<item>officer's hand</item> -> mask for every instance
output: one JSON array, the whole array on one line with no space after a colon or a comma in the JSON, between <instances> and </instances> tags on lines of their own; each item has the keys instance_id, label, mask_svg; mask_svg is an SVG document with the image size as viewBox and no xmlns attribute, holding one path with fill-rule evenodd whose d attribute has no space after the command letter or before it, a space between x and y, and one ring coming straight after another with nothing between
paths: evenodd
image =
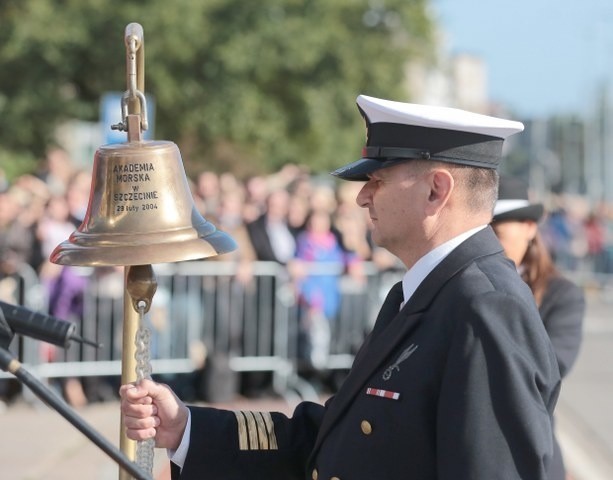
<instances>
[{"instance_id":1,"label":"officer's hand","mask_svg":"<svg viewBox=\"0 0 613 480\"><path fill-rule=\"evenodd\" d=\"M188 409L167 385L156 383L150 380L141 380L138 385L130 384L121 386L119 392L121 399L121 406L122 418L128 438L139 441L155 438L156 447L176 450L180 443L188 420Z\"/></svg>"}]
</instances>

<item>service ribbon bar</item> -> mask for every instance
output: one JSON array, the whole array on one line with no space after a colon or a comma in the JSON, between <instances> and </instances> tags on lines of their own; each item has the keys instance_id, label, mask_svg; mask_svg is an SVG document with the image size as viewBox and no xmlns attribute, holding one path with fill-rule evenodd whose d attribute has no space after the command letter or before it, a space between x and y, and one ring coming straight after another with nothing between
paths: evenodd
<instances>
[{"instance_id":1,"label":"service ribbon bar","mask_svg":"<svg viewBox=\"0 0 613 480\"><path fill-rule=\"evenodd\" d=\"M369 395L381 397L390 399L397 400L400 398L400 393L379 389L368 387L366 390L366 394Z\"/></svg>"}]
</instances>

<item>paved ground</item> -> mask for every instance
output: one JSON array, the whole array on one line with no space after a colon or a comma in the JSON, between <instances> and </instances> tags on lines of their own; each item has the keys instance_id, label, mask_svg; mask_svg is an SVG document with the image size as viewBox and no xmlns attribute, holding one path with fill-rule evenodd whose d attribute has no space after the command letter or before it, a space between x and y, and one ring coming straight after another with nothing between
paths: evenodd
<instances>
[{"instance_id":1,"label":"paved ground","mask_svg":"<svg viewBox=\"0 0 613 480\"><path fill-rule=\"evenodd\" d=\"M578 361L564 383L557 409L558 437L564 450L567 467L573 472L575 480L613 480L613 291L588 294L588 309L584 332L584 340Z\"/></svg>"},{"instance_id":2,"label":"paved ground","mask_svg":"<svg viewBox=\"0 0 613 480\"><path fill-rule=\"evenodd\" d=\"M610 296L602 293L590 294L584 344L578 362L565 383L557 411L558 436L564 452L566 461L574 480L613 480L613 341L613 291ZM69 480L73 479L104 480L119 479L119 470L115 463L62 417L42 404L33 406L19 401L0 414L0 479L5 480ZM114 444L118 446L119 432L119 409L117 401L93 404L77 411L83 419ZM267 399L249 402L242 400L224 406L240 409L272 409L288 412L292 407L281 400ZM156 450L154 473L156 480L169 480L165 451Z\"/></svg>"},{"instance_id":3,"label":"paved ground","mask_svg":"<svg viewBox=\"0 0 613 480\"><path fill-rule=\"evenodd\" d=\"M0 416L0 480L70 480L74 479L103 480L117 480L119 476L119 467L102 451L66 420L42 404L34 407L24 402L12 405ZM119 404L115 402L93 404L78 410L83 419L114 445L119 446ZM238 401L223 406L228 408L288 411L289 406L281 400L268 399L255 401ZM154 475L156 480L165 480L170 478L167 468L167 458L164 450L156 449L155 454Z\"/></svg>"}]
</instances>

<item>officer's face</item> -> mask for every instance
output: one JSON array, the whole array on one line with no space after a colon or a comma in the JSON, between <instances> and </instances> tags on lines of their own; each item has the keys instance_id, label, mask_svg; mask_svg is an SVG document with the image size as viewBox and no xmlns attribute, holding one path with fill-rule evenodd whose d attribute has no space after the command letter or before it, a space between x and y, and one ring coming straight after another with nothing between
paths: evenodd
<instances>
[{"instance_id":1,"label":"officer's face","mask_svg":"<svg viewBox=\"0 0 613 480\"><path fill-rule=\"evenodd\" d=\"M406 162L378 170L369 175L369 179L359 192L356 200L359 206L368 209L371 222L372 238L375 243L401 258L403 252L421 238L423 215L423 200L426 190L422 181L425 174L423 168L419 168L411 162Z\"/></svg>"}]
</instances>

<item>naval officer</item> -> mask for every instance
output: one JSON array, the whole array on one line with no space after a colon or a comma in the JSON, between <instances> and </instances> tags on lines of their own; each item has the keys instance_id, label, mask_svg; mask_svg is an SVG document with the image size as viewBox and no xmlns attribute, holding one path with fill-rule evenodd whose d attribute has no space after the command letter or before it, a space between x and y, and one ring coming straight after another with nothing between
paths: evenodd
<instances>
[{"instance_id":1,"label":"naval officer","mask_svg":"<svg viewBox=\"0 0 613 480\"><path fill-rule=\"evenodd\" d=\"M358 204L369 211L373 241L398 257L408 269L402 280L392 288L342 387L324 406L303 401L290 418L275 412L228 411L184 405L167 386L144 380L138 385L123 385L120 390L123 420L129 438L140 440L154 437L158 447L169 449L173 479L336 480L435 480L545 479L553 450L552 413L558 396L560 380L556 359L531 293L504 252L489 224L497 194L499 165L504 139L524 129L521 123L448 108L417 105L361 96L356 100L368 132L362 158L333 172L340 179L365 182L357 197Z\"/></svg>"}]
</instances>

